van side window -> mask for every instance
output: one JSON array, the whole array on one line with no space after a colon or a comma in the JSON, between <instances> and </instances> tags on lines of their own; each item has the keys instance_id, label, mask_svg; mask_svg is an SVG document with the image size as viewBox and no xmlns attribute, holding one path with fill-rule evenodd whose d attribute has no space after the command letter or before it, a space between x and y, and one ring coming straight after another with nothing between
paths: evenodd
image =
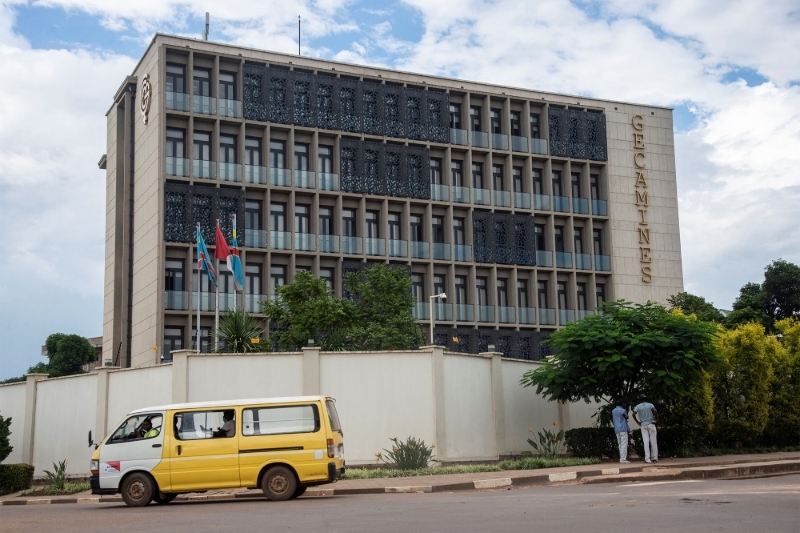
<instances>
[{"instance_id":1,"label":"van side window","mask_svg":"<svg viewBox=\"0 0 800 533\"><path fill-rule=\"evenodd\" d=\"M161 431L163 418L161 414L151 414L142 414L129 417L114 433L108 442L110 444L115 443L154 438L158 436Z\"/></svg>"},{"instance_id":2,"label":"van side window","mask_svg":"<svg viewBox=\"0 0 800 533\"><path fill-rule=\"evenodd\" d=\"M333 400L326 400L326 407L331 426L332 431L341 431L341 426L337 411Z\"/></svg>"},{"instance_id":3,"label":"van side window","mask_svg":"<svg viewBox=\"0 0 800 533\"><path fill-rule=\"evenodd\" d=\"M175 438L179 440L193 440L217 438L229 438L235 436L235 410L221 410L219 411L200 411L176 413L174 417L174 430Z\"/></svg>"},{"instance_id":4,"label":"van side window","mask_svg":"<svg viewBox=\"0 0 800 533\"><path fill-rule=\"evenodd\" d=\"M252 408L243 410L242 417L242 435L249 436L270 435L317 432L320 428L320 419L317 405L308 405Z\"/></svg>"}]
</instances>

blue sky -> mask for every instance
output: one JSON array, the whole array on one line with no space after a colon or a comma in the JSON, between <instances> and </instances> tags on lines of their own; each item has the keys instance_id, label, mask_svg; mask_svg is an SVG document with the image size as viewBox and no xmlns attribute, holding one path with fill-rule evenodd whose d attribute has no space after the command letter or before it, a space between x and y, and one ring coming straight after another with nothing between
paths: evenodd
<instances>
[{"instance_id":1,"label":"blue sky","mask_svg":"<svg viewBox=\"0 0 800 533\"><path fill-rule=\"evenodd\" d=\"M40 360L39 349L48 334L59 331L96 337L102 333L105 177L95 164L105 149L105 115L114 93L157 31L200 37L204 11L211 11L211 40L291 53L297 52L297 14L303 16L303 53L326 58L550 91L673 107L685 289L728 309L743 283L762 280L764 267L777 257L800 263L800 230L795 222L800 195L800 21L795 0L646 0L634 3L623 0L539 0L533 4L510 0L405 0L390 3L340 0L229 0L224 3L175 0L0 0L0 105L5 112L0 127L0 223L4 229L0 241L0 327L0 379L18 375Z\"/></svg>"}]
</instances>

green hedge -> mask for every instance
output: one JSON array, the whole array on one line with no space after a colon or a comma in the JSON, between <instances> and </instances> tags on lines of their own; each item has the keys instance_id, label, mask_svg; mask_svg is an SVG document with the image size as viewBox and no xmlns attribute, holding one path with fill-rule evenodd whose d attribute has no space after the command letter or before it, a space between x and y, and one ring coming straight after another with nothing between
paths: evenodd
<instances>
[{"instance_id":1,"label":"green hedge","mask_svg":"<svg viewBox=\"0 0 800 533\"><path fill-rule=\"evenodd\" d=\"M30 488L33 479L34 467L27 464L0 464L0 495L6 494L23 490Z\"/></svg>"},{"instance_id":2,"label":"green hedge","mask_svg":"<svg viewBox=\"0 0 800 533\"><path fill-rule=\"evenodd\" d=\"M612 427L585 427L572 429L565 432L565 443L567 450L577 457L595 457L600 458L604 456L619 459L619 453L615 434Z\"/></svg>"}]
</instances>

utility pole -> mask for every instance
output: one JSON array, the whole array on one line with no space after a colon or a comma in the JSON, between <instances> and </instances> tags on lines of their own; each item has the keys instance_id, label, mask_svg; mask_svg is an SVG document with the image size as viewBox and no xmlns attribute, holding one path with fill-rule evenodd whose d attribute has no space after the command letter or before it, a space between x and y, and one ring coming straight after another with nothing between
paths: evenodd
<instances>
[{"instance_id":1,"label":"utility pole","mask_svg":"<svg viewBox=\"0 0 800 533\"><path fill-rule=\"evenodd\" d=\"M208 40L210 21L209 12L205 12L205 28L202 35L203 40L207 41Z\"/></svg>"},{"instance_id":2,"label":"utility pole","mask_svg":"<svg viewBox=\"0 0 800 533\"><path fill-rule=\"evenodd\" d=\"M299 14L298 16L298 56L302 55L301 54L301 18Z\"/></svg>"}]
</instances>

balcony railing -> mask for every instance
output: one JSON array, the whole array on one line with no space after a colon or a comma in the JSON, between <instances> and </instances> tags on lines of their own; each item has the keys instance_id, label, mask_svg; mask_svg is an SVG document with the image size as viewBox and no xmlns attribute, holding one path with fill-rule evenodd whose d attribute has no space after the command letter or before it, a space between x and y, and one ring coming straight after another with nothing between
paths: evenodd
<instances>
[{"instance_id":1,"label":"balcony railing","mask_svg":"<svg viewBox=\"0 0 800 533\"><path fill-rule=\"evenodd\" d=\"M166 108L170 110L183 111L189 111L189 95L185 93L180 93L168 91L166 94Z\"/></svg>"},{"instance_id":2,"label":"balcony railing","mask_svg":"<svg viewBox=\"0 0 800 533\"><path fill-rule=\"evenodd\" d=\"M188 310L188 291L165 291L164 306L166 310Z\"/></svg>"},{"instance_id":3,"label":"balcony railing","mask_svg":"<svg viewBox=\"0 0 800 533\"><path fill-rule=\"evenodd\" d=\"M498 322L503 323L516 323L516 308L508 306L498 306L497 310L498 312Z\"/></svg>"},{"instance_id":4,"label":"balcony railing","mask_svg":"<svg viewBox=\"0 0 800 533\"><path fill-rule=\"evenodd\" d=\"M319 173L319 190L335 191L339 191L339 183L338 174L328 173Z\"/></svg>"},{"instance_id":5,"label":"balcony railing","mask_svg":"<svg viewBox=\"0 0 800 533\"><path fill-rule=\"evenodd\" d=\"M456 321L467 322L474 322L474 305L470 304L455 304Z\"/></svg>"},{"instance_id":6,"label":"balcony railing","mask_svg":"<svg viewBox=\"0 0 800 533\"><path fill-rule=\"evenodd\" d=\"M420 241L411 241L411 257L414 259L428 259L430 256L430 247L428 242Z\"/></svg>"},{"instance_id":7,"label":"balcony railing","mask_svg":"<svg viewBox=\"0 0 800 533\"><path fill-rule=\"evenodd\" d=\"M430 320L430 308L428 303L421 302L417 302L412 309L412 315L415 320Z\"/></svg>"},{"instance_id":8,"label":"balcony railing","mask_svg":"<svg viewBox=\"0 0 800 533\"><path fill-rule=\"evenodd\" d=\"M290 232L282 231L270 231L270 248L274 249L283 250L290 250L292 247L292 235Z\"/></svg>"},{"instance_id":9,"label":"balcony railing","mask_svg":"<svg viewBox=\"0 0 800 533\"><path fill-rule=\"evenodd\" d=\"M579 320L588 316L595 314L595 312L590 310L583 310L579 309L578 311L577 309L577 316L578 320Z\"/></svg>"},{"instance_id":10,"label":"balcony railing","mask_svg":"<svg viewBox=\"0 0 800 533\"><path fill-rule=\"evenodd\" d=\"M553 207L554 211L559 212L570 212L569 197L561 196L553 196Z\"/></svg>"},{"instance_id":11,"label":"balcony railing","mask_svg":"<svg viewBox=\"0 0 800 533\"><path fill-rule=\"evenodd\" d=\"M543 210L550 211L550 195L534 194L534 210Z\"/></svg>"},{"instance_id":12,"label":"balcony railing","mask_svg":"<svg viewBox=\"0 0 800 533\"><path fill-rule=\"evenodd\" d=\"M607 216L608 212L607 211L607 201L598 199L591 199L592 210L592 214L600 216Z\"/></svg>"},{"instance_id":13,"label":"balcony railing","mask_svg":"<svg viewBox=\"0 0 800 533\"><path fill-rule=\"evenodd\" d=\"M544 155L548 155L548 143L546 139L534 138L531 141L531 153L535 154Z\"/></svg>"},{"instance_id":14,"label":"balcony railing","mask_svg":"<svg viewBox=\"0 0 800 533\"><path fill-rule=\"evenodd\" d=\"M430 187L431 200L442 201L449 201L449 186L445 185L437 184L431 184Z\"/></svg>"},{"instance_id":15,"label":"balcony railing","mask_svg":"<svg viewBox=\"0 0 800 533\"><path fill-rule=\"evenodd\" d=\"M248 183L266 185L266 177L267 171L266 167L260 166L245 165L245 181Z\"/></svg>"},{"instance_id":16,"label":"balcony railing","mask_svg":"<svg viewBox=\"0 0 800 533\"><path fill-rule=\"evenodd\" d=\"M165 171L167 175L174 176L188 176L190 166L187 158L166 157L166 164Z\"/></svg>"},{"instance_id":17,"label":"balcony railing","mask_svg":"<svg viewBox=\"0 0 800 533\"><path fill-rule=\"evenodd\" d=\"M519 324L536 324L536 308L522 307L519 310Z\"/></svg>"},{"instance_id":18,"label":"balcony railing","mask_svg":"<svg viewBox=\"0 0 800 533\"><path fill-rule=\"evenodd\" d=\"M389 253L390 257L408 257L408 241L403 240L389 239Z\"/></svg>"},{"instance_id":19,"label":"balcony railing","mask_svg":"<svg viewBox=\"0 0 800 533\"><path fill-rule=\"evenodd\" d=\"M216 98L207 96L203 96L193 95L193 109L195 113L211 115L216 114Z\"/></svg>"},{"instance_id":20,"label":"balcony railing","mask_svg":"<svg viewBox=\"0 0 800 533\"><path fill-rule=\"evenodd\" d=\"M467 130L462 129L458 129L450 128L450 134L451 144L466 146L468 143L468 134Z\"/></svg>"},{"instance_id":21,"label":"balcony railing","mask_svg":"<svg viewBox=\"0 0 800 533\"><path fill-rule=\"evenodd\" d=\"M341 239L342 244L341 248L343 254L359 255L363 253L363 239L359 237L347 236L343 236Z\"/></svg>"},{"instance_id":22,"label":"balcony railing","mask_svg":"<svg viewBox=\"0 0 800 533\"><path fill-rule=\"evenodd\" d=\"M495 310L494 306L482 305L477 305L477 322L495 322Z\"/></svg>"},{"instance_id":23,"label":"balcony railing","mask_svg":"<svg viewBox=\"0 0 800 533\"><path fill-rule=\"evenodd\" d=\"M589 214L589 202L587 198L573 197L572 200L573 208L573 212L579 214Z\"/></svg>"},{"instance_id":24,"label":"balcony railing","mask_svg":"<svg viewBox=\"0 0 800 533\"><path fill-rule=\"evenodd\" d=\"M366 255L377 256L381 256L386 255L386 250L385 239L381 238L365 238L365 243Z\"/></svg>"},{"instance_id":25,"label":"balcony railing","mask_svg":"<svg viewBox=\"0 0 800 533\"><path fill-rule=\"evenodd\" d=\"M325 253L339 253L339 248L340 240L338 235L327 234L319 235L319 251Z\"/></svg>"},{"instance_id":26,"label":"balcony railing","mask_svg":"<svg viewBox=\"0 0 800 533\"><path fill-rule=\"evenodd\" d=\"M295 250L302 251L316 251L316 235L309 233L301 233L297 232L294 234L295 238Z\"/></svg>"},{"instance_id":27,"label":"balcony railing","mask_svg":"<svg viewBox=\"0 0 800 533\"><path fill-rule=\"evenodd\" d=\"M491 136L492 148L496 150L508 150L508 136L504 134L492 133Z\"/></svg>"},{"instance_id":28,"label":"balcony railing","mask_svg":"<svg viewBox=\"0 0 800 533\"><path fill-rule=\"evenodd\" d=\"M219 115L223 117L234 118L242 118L242 103L237 100L219 99Z\"/></svg>"},{"instance_id":29,"label":"balcony railing","mask_svg":"<svg viewBox=\"0 0 800 533\"><path fill-rule=\"evenodd\" d=\"M199 296L200 311L214 311L216 307L216 292L201 292ZM229 311L235 309L235 293L219 293L219 307L220 311ZM196 290L193 294L192 310L197 312L198 302L198 295Z\"/></svg>"},{"instance_id":30,"label":"balcony railing","mask_svg":"<svg viewBox=\"0 0 800 533\"><path fill-rule=\"evenodd\" d=\"M572 258L572 254L568 252L555 252L556 258L556 264L557 268L572 268L573 266Z\"/></svg>"},{"instance_id":31,"label":"balcony railing","mask_svg":"<svg viewBox=\"0 0 800 533\"><path fill-rule=\"evenodd\" d=\"M294 181L295 187L300 188L311 189L316 188L316 176L315 172L306 170L294 170Z\"/></svg>"},{"instance_id":32,"label":"balcony railing","mask_svg":"<svg viewBox=\"0 0 800 533\"><path fill-rule=\"evenodd\" d=\"M433 259L438 260L451 260L451 247L449 243L433 243Z\"/></svg>"},{"instance_id":33,"label":"balcony railing","mask_svg":"<svg viewBox=\"0 0 800 533\"><path fill-rule=\"evenodd\" d=\"M491 191L488 189L479 189L475 188L477 189L473 189L473 203L477 205L491 205Z\"/></svg>"},{"instance_id":34,"label":"balcony railing","mask_svg":"<svg viewBox=\"0 0 800 533\"><path fill-rule=\"evenodd\" d=\"M270 168L270 184L273 186L278 186L291 187L291 173L290 169L282 168L276 168L272 167L274 168Z\"/></svg>"},{"instance_id":35,"label":"balcony railing","mask_svg":"<svg viewBox=\"0 0 800 533\"><path fill-rule=\"evenodd\" d=\"M267 238L265 230L251 229L245 229L245 240L244 244L246 247L259 248L267 248Z\"/></svg>"},{"instance_id":36,"label":"balcony railing","mask_svg":"<svg viewBox=\"0 0 800 533\"><path fill-rule=\"evenodd\" d=\"M595 257L595 270L602 271L611 271L610 255L596 254Z\"/></svg>"},{"instance_id":37,"label":"balcony railing","mask_svg":"<svg viewBox=\"0 0 800 533\"><path fill-rule=\"evenodd\" d=\"M536 250L536 266L551 267L553 266L553 252L546 250Z\"/></svg>"},{"instance_id":38,"label":"balcony railing","mask_svg":"<svg viewBox=\"0 0 800 533\"><path fill-rule=\"evenodd\" d=\"M575 268L581 270L592 270L592 263L591 254L575 253Z\"/></svg>"},{"instance_id":39,"label":"balcony railing","mask_svg":"<svg viewBox=\"0 0 800 533\"><path fill-rule=\"evenodd\" d=\"M207 160L193 160L193 177L201 179L214 179L216 176L216 162Z\"/></svg>"},{"instance_id":40,"label":"balcony railing","mask_svg":"<svg viewBox=\"0 0 800 533\"><path fill-rule=\"evenodd\" d=\"M471 144L474 147L484 148L488 148L489 144L489 137L488 133L477 131L472 131L471 134L472 141Z\"/></svg>"},{"instance_id":41,"label":"balcony railing","mask_svg":"<svg viewBox=\"0 0 800 533\"><path fill-rule=\"evenodd\" d=\"M539 318L539 325L556 325L556 310L551 308L538 308Z\"/></svg>"},{"instance_id":42,"label":"balcony railing","mask_svg":"<svg viewBox=\"0 0 800 533\"><path fill-rule=\"evenodd\" d=\"M235 182L240 182L242 178L241 177L241 165L234 163L224 163L220 162L220 178L222 181Z\"/></svg>"},{"instance_id":43,"label":"balcony railing","mask_svg":"<svg viewBox=\"0 0 800 533\"><path fill-rule=\"evenodd\" d=\"M261 314L261 301L267 300L267 296L259 294L257 295L249 294L245 294L245 310L250 313Z\"/></svg>"},{"instance_id":44,"label":"balcony railing","mask_svg":"<svg viewBox=\"0 0 800 533\"><path fill-rule=\"evenodd\" d=\"M454 260L460 262L472 262L472 245L456 244L453 246L454 250Z\"/></svg>"},{"instance_id":45,"label":"balcony railing","mask_svg":"<svg viewBox=\"0 0 800 533\"><path fill-rule=\"evenodd\" d=\"M453 186L452 189L453 198L453 202L460 203L470 203L470 191L469 187Z\"/></svg>"},{"instance_id":46,"label":"balcony railing","mask_svg":"<svg viewBox=\"0 0 800 533\"><path fill-rule=\"evenodd\" d=\"M564 326L575 321L575 314L574 310L564 309L558 309L558 315L559 325Z\"/></svg>"},{"instance_id":47,"label":"balcony railing","mask_svg":"<svg viewBox=\"0 0 800 533\"><path fill-rule=\"evenodd\" d=\"M496 190L494 192L494 202L495 206L504 207L509 207L511 204L511 195L510 191Z\"/></svg>"},{"instance_id":48,"label":"balcony railing","mask_svg":"<svg viewBox=\"0 0 800 533\"><path fill-rule=\"evenodd\" d=\"M434 310L435 320L442 321L452 321L453 317L452 304L446 303L434 303Z\"/></svg>"},{"instance_id":49,"label":"balcony railing","mask_svg":"<svg viewBox=\"0 0 800 533\"><path fill-rule=\"evenodd\" d=\"M511 135L511 139L512 151L519 152L525 152L525 153L529 152L528 141L528 137L523 137Z\"/></svg>"},{"instance_id":50,"label":"balcony railing","mask_svg":"<svg viewBox=\"0 0 800 533\"><path fill-rule=\"evenodd\" d=\"M524 209L530 209L531 205L531 197L529 193L519 192L514 192L514 207Z\"/></svg>"}]
</instances>

